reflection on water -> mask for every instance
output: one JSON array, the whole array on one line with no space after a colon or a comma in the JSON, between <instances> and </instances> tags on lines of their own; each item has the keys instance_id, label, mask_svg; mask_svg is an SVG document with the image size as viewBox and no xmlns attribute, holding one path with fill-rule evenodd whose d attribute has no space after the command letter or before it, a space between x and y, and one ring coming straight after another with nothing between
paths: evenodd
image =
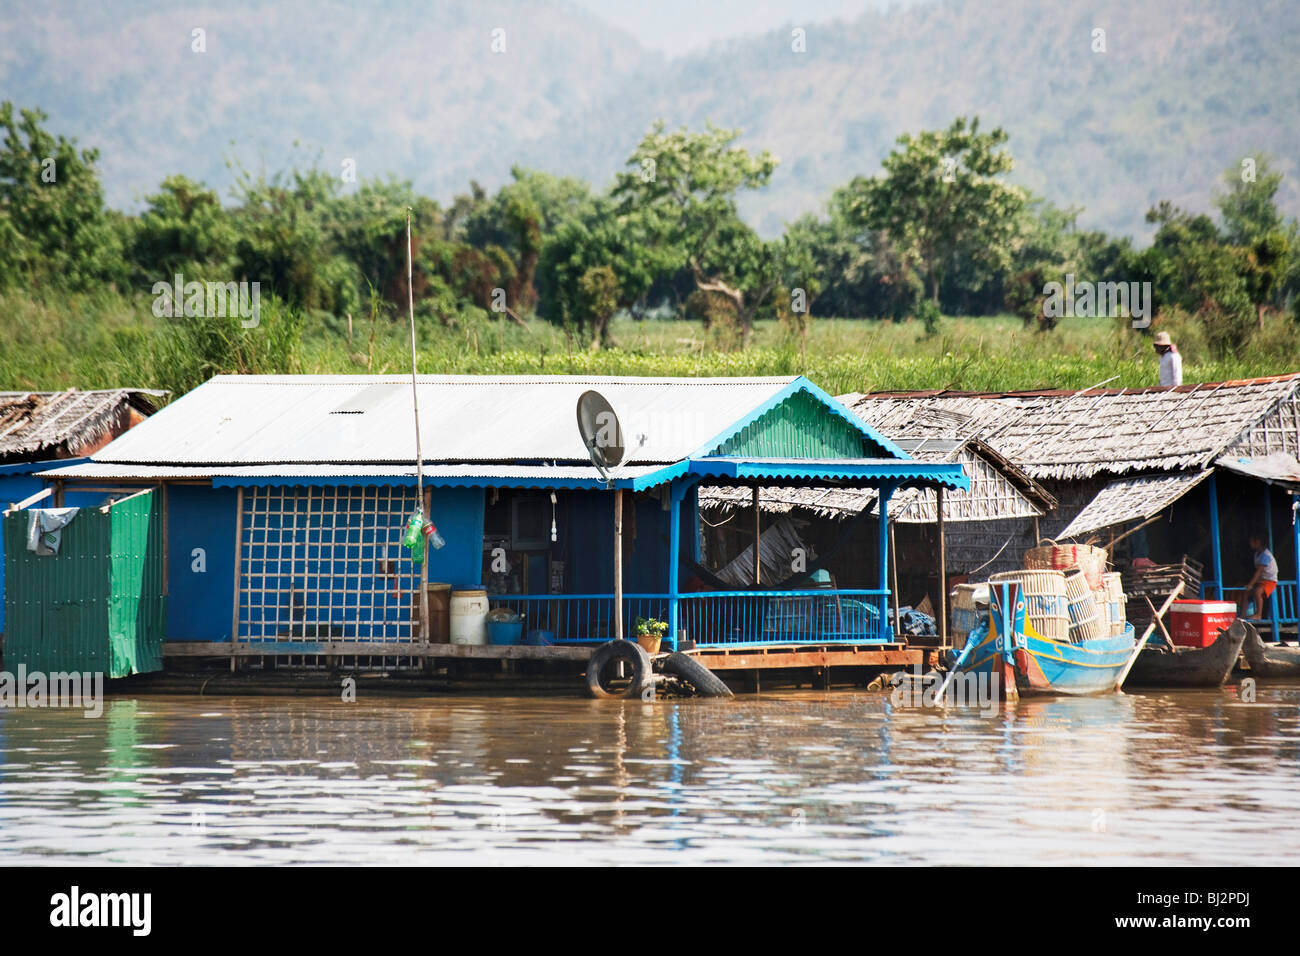
<instances>
[{"instance_id":1,"label":"reflection on water","mask_svg":"<svg viewBox=\"0 0 1300 956\"><path fill-rule=\"evenodd\" d=\"M102 719L85 719L80 711L0 710L0 863L39 863L734 862L845 860L887 863L1300 863L1300 686L1260 684L1255 703L1239 702L1234 689L1018 702L991 719L971 710L895 710L885 694L792 693L725 701L639 702L463 697L373 700L350 704L325 699L150 697L109 700Z\"/></svg>"}]
</instances>

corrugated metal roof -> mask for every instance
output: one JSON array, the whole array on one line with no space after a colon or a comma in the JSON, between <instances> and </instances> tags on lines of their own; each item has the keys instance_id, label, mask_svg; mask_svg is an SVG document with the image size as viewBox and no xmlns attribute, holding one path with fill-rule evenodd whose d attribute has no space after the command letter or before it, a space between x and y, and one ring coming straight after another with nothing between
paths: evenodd
<instances>
[{"instance_id":1,"label":"corrugated metal roof","mask_svg":"<svg viewBox=\"0 0 1300 956\"><path fill-rule=\"evenodd\" d=\"M40 473L41 478L85 481L111 481L212 480L214 486L305 484L329 485L363 483L381 479L386 483L415 485L416 471L413 465L358 465L286 464L251 466L165 466L93 461L74 466L54 468ZM428 486L483 487L603 487L603 480L593 466L462 465L429 465L424 468L424 481ZM666 471L658 465L611 468L608 474L617 486L647 487L660 482L644 480Z\"/></svg>"},{"instance_id":2,"label":"corrugated metal roof","mask_svg":"<svg viewBox=\"0 0 1300 956\"><path fill-rule=\"evenodd\" d=\"M941 484L949 488L962 489L969 487L969 480L959 463L927 463L903 459L816 459L730 458L692 458L688 464L689 473L705 477L784 481L839 481L876 483L881 482L921 482Z\"/></svg>"},{"instance_id":3,"label":"corrugated metal roof","mask_svg":"<svg viewBox=\"0 0 1300 956\"><path fill-rule=\"evenodd\" d=\"M1115 525L1148 518L1158 513L1176 501L1210 475L1212 471L1208 469L1200 472L1176 473L1121 479L1108 483L1059 535L1059 539L1077 538Z\"/></svg>"},{"instance_id":4,"label":"corrugated metal roof","mask_svg":"<svg viewBox=\"0 0 1300 956\"><path fill-rule=\"evenodd\" d=\"M426 461L465 462L544 460L582 462L589 458L576 429L576 401L589 388L603 393L620 417L629 464L680 461L789 387L796 378L655 379L570 376L421 376L418 380L422 443ZM408 378L397 376L218 376L182 397L93 456L98 461L189 464L241 464L311 462L368 463L413 461L414 435ZM334 409L363 406L362 413L334 413ZM387 393L375 386L397 386Z\"/></svg>"},{"instance_id":5,"label":"corrugated metal roof","mask_svg":"<svg viewBox=\"0 0 1300 956\"><path fill-rule=\"evenodd\" d=\"M1300 461L1283 451L1269 455L1256 457L1241 457L1225 456L1216 460L1215 464L1230 471L1250 477L1296 492L1300 492Z\"/></svg>"}]
</instances>

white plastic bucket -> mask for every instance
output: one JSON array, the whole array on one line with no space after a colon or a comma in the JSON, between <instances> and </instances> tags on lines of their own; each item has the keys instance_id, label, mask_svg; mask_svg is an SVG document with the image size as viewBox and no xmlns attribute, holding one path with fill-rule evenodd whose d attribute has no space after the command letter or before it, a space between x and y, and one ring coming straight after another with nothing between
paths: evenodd
<instances>
[{"instance_id":1,"label":"white plastic bucket","mask_svg":"<svg viewBox=\"0 0 1300 956\"><path fill-rule=\"evenodd\" d=\"M452 591L450 602L450 642L455 645L487 645L486 621L489 608L486 591L481 590Z\"/></svg>"}]
</instances>

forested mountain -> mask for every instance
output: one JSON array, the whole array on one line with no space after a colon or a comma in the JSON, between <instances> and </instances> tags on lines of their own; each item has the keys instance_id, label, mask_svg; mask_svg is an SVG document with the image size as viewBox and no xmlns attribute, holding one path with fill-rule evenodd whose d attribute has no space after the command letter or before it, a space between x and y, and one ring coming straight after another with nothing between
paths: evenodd
<instances>
[{"instance_id":1,"label":"forested mountain","mask_svg":"<svg viewBox=\"0 0 1300 956\"><path fill-rule=\"evenodd\" d=\"M781 161L768 188L741 207L763 234L775 235L784 221L821 207L831 190L853 175L873 172L900 133L944 126L954 115L977 115L1010 131L1015 181L1059 204L1084 206L1081 225L1135 235L1150 231L1142 215L1158 199L1205 210L1221 170L1258 149L1273 155L1286 177L1277 199L1285 212L1300 213L1300 4L1286 0L1152 0L1082 4L1069 0L933 0L836 23L808 23L715 46L702 53L669 60L573 4L562 2L347 0L173 5L160 12L149 2L90 3L52 0L41 4L10 4L0 25L0 98L46 110L53 129L99 149L108 202L127 209L170 174L180 172L227 192L226 157L271 170L319 158L325 170L355 159L360 179L392 173L445 200L473 179L494 188L520 163L606 185L655 118L700 129L705 120L745 130L741 145L771 150ZM194 29L204 29L206 52L194 52ZM793 28L802 28L805 52L794 52Z\"/></svg>"}]
</instances>

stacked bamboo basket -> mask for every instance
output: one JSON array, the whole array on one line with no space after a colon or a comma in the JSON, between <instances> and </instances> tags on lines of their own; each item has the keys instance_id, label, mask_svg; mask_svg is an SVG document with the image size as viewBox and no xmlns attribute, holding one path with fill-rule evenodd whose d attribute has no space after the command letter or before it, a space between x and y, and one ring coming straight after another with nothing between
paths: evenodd
<instances>
[{"instance_id":1,"label":"stacked bamboo basket","mask_svg":"<svg viewBox=\"0 0 1300 956\"><path fill-rule=\"evenodd\" d=\"M1126 599L1119 574L1105 571L1108 557L1106 549L1089 545L1058 545L1053 542L1045 542L1025 553L1024 569L992 575L988 583L1013 582L1020 584L1029 623L1042 637L1063 642L1078 643L1099 638L1123 635L1126 627ZM953 595L952 633L956 642L963 642L974 624L978 612L973 601L977 585L959 585Z\"/></svg>"}]
</instances>

